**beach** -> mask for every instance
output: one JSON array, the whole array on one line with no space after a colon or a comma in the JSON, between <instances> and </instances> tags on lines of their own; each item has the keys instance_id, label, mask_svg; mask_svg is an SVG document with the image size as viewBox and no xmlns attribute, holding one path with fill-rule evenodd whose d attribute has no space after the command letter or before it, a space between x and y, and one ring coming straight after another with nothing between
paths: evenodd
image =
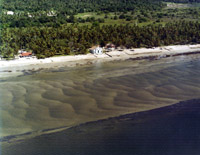
<instances>
[{"instance_id":1,"label":"beach","mask_svg":"<svg viewBox=\"0 0 200 155\"><path fill-rule=\"evenodd\" d=\"M2 154L22 154L22 148L27 148L23 143L28 144L27 141L31 142L27 151L31 150L36 150L34 153L39 154L37 148L41 150L42 154L50 154L41 148L43 146L49 149L47 141L52 138L52 144L58 144L58 148L50 147L56 151L51 154L58 154L60 150L64 150L60 154L64 154L69 151L62 148L69 144L75 146L82 146L82 142L85 144L89 137L93 137L103 131L99 142L108 140L109 144L113 137L118 137L118 132L122 131L126 124L121 123L119 130L115 130L116 126L105 126L106 131L101 129L91 135L89 131L79 144L79 139L81 131L77 133L76 129L80 127L84 124L90 124L90 122L100 122L102 120L134 113L135 123L131 122L127 129L128 131L130 126L135 126L142 121L143 116L137 119L139 112L143 112L163 107L172 105L181 101L185 101L200 98L200 73L199 69L200 65L200 60L199 47L196 45L187 45L187 50L183 51L183 46L162 47L149 49L136 49L120 51L112 51L107 53L107 57L103 58L104 54L96 56L89 54L93 58L89 59L80 59L81 55L76 56L54 57L35 61L45 61L51 59L58 59L58 62L41 63L29 65L25 63L21 65L17 63L16 67L9 64L18 61L8 61L7 69L1 72L0 85L0 106L1 104L0 113L0 136L1 146L3 150ZM61 140L57 134L61 133L71 130L77 141L73 143L70 138L71 133L65 136L61 135L65 140L69 140L69 143ZM170 108L166 115L166 121L173 115ZM117 131L116 135L108 136L113 130ZM41 143L37 142L39 138L44 136L48 138L42 138ZM143 129L150 127L148 123L144 123L145 127ZM146 115L148 119L153 114L152 112ZM156 131L161 131L160 129L163 125L162 123ZM160 119L162 112L155 117ZM136 136L146 132L140 131ZM55 134L56 140L50 136ZM116 55L122 52L124 56ZM17 74L20 73L20 75L15 76L15 69ZM134 143L138 143L130 140L130 144ZM71 153L77 154L75 149ZM123 131L122 135L129 132ZM141 140L141 145L146 143ZM3 77L6 73L9 77ZM157 121L151 121L157 125ZM24 154L30 154L25 150ZM111 124L116 122L112 119ZM178 110L176 112L178 117L179 115ZM154 131L153 134L152 140L154 140ZM67 57L69 61L64 61ZM166 52L160 52L161 49ZM82 56L86 58L87 54ZM18 147L17 143L22 145ZM162 118L158 121L162 122ZM179 118L177 122L181 122ZM61 57L64 60L60 61ZM69 59L71 57L75 60ZM172 134L165 132L169 135Z\"/></svg>"},{"instance_id":2,"label":"beach","mask_svg":"<svg viewBox=\"0 0 200 155\"><path fill-rule=\"evenodd\" d=\"M1 76L0 81L0 106L0 120L1 126L0 131L0 138L25 134L31 132L31 137L40 135L42 130L51 130L74 126L83 123L130 113L148 110L177 103L182 100L186 100L195 98L199 98L200 86L199 78L200 54L186 55L154 60L145 59L139 60L134 60L101 62L97 62L92 64L73 67L62 67L43 69L32 71L22 71L20 75L15 76L15 72L7 72L8 77ZM22 139L27 137L21 136Z\"/></svg>"},{"instance_id":3,"label":"beach","mask_svg":"<svg viewBox=\"0 0 200 155\"><path fill-rule=\"evenodd\" d=\"M78 55L60 56L47 58L43 59L31 58L22 58L14 60L8 60L10 61L2 60L0 62L0 71L3 72L12 72L26 70L32 70L44 68L60 67L64 65L70 67L76 66L79 65L90 64L99 61L103 62L119 60L134 59L158 59L166 57L176 56L181 55L194 54L200 52L200 44L195 44L197 45L178 45L168 46L149 48L142 48L128 49L118 50L116 49L112 51L103 53L98 55L89 53L89 54L82 55Z\"/></svg>"}]
</instances>

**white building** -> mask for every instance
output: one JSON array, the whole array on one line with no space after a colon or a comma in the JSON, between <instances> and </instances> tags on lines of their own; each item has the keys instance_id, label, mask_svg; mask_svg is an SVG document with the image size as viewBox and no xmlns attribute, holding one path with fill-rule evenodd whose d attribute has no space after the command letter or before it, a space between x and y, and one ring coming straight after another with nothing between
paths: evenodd
<instances>
[{"instance_id":1,"label":"white building","mask_svg":"<svg viewBox=\"0 0 200 155\"><path fill-rule=\"evenodd\" d=\"M53 11L49 11L47 14L47 16L56 16L56 13Z\"/></svg>"},{"instance_id":2,"label":"white building","mask_svg":"<svg viewBox=\"0 0 200 155\"><path fill-rule=\"evenodd\" d=\"M102 54L103 53L103 49L101 47L97 46L93 46L93 47L89 49L92 54Z\"/></svg>"},{"instance_id":3,"label":"white building","mask_svg":"<svg viewBox=\"0 0 200 155\"><path fill-rule=\"evenodd\" d=\"M12 11L7 11L7 13L5 14L10 15L14 15L14 12Z\"/></svg>"},{"instance_id":4,"label":"white building","mask_svg":"<svg viewBox=\"0 0 200 155\"><path fill-rule=\"evenodd\" d=\"M21 50L18 50L18 54L26 53L27 51L23 49L19 49Z\"/></svg>"},{"instance_id":5,"label":"white building","mask_svg":"<svg viewBox=\"0 0 200 155\"><path fill-rule=\"evenodd\" d=\"M28 17L32 18L33 16L29 13L28 12Z\"/></svg>"}]
</instances>

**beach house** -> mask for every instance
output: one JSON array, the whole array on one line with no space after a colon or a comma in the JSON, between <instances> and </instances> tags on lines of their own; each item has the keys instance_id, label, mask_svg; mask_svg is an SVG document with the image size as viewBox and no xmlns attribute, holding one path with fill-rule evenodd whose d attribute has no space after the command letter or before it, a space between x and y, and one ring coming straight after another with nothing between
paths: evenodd
<instances>
[{"instance_id":1,"label":"beach house","mask_svg":"<svg viewBox=\"0 0 200 155\"><path fill-rule=\"evenodd\" d=\"M18 51L18 57L21 58L32 57L32 52L28 52L28 51L22 49Z\"/></svg>"},{"instance_id":2,"label":"beach house","mask_svg":"<svg viewBox=\"0 0 200 155\"><path fill-rule=\"evenodd\" d=\"M105 50L108 51L112 51L117 48L116 47L114 44L110 43L108 43L107 45L106 43Z\"/></svg>"},{"instance_id":3,"label":"beach house","mask_svg":"<svg viewBox=\"0 0 200 155\"><path fill-rule=\"evenodd\" d=\"M92 54L102 54L103 53L103 49L98 45L99 46L94 46L89 49Z\"/></svg>"},{"instance_id":4,"label":"beach house","mask_svg":"<svg viewBox=\"0 0 200 155\"><path fill-rule=\"evenodd\" d=\"M32 57L32 53L30 52L25 52L19 55L20 58Z\"/></svg>"},{"instance_id":5,"label":"beach house","mask_svg":"<svg viewBox=\"0 0 200 155\"><path fill-rule=\"evenodd\" d=\"M26 53L27 51L23 49L19 49L21 50L18 50L18 54Z\"/></svg>"}]
</instances>

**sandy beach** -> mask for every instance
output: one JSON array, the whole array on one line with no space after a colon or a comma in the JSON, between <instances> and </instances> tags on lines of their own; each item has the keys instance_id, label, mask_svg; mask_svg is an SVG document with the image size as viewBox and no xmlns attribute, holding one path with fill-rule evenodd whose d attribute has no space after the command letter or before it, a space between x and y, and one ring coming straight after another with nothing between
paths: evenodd
<instances>
[{"instance_id":1,"label":"sandy beach","mask_svg":"<svg viewBox=\"0 0 200 155\"><path fill-rule=\"evenodd\" d=\"M65 56L52 57L43 59L31 58L22 58L14 60L7 61L5 60L1 60L0 63L0 71L3 72L19 71L28 69L31 70L42 68L46 68L57 67L59 66L59 63L65 63L65 66L73 66L87 64L93 63L97 61L104 61L102 62L118 60L135 59L141 59L146 58L159 59L163 57L166 57L179 55L184 54L192 54L195 52L200 52L200 44L195 44L197 45L179 45L167 46L151 48L144 48L126 49L119 51L120 50L115 50L98 55L95 55L90 53L85 55Z\"/></svg>"}]
</instances>

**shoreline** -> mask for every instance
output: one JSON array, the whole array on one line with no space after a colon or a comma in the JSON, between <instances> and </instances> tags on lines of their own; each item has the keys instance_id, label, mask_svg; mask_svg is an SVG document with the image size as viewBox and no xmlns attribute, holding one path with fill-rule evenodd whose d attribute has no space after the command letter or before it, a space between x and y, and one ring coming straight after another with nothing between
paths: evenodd
<instances>
[{"instance_id":1,"label":"shoreline","mask_svg":"<svg viewBox=\"0 0 200 155\"><path fill-rule=\"evenodd\" d=\"M39 136L55 134L57 133L75 129L78 128L82 128L80 127L96 124L100 124L108 121L115 120L123 121L124 120L126 121L132 119L136 119L138 116L143 115L147 115L153 111L154 112L167 109L176 109L176 107L180 107L181 105L182 109L186 103L189 102L195 102L200 100L200 99L190 99L192 100L181 101L174 103L173 104L155 108L150 109L142 111L133 112L117 116L113 116L92 121L81 123L77 125L71 126L63 126L55 128L52 128L40 130L36 130L31 132L27 132L20 134L12 135L1 137L0 138L0 144L11 144L16 143L22 141L26 141L27 139L31 139L36 138Z\"/></svg>"},{"instance_id":2,"label":"shoreline","mask_svg":"<svg viewBox=\"0 0 200 155\"><path fill-rule=\"evenodd\" d=\"M89 122L58 131L28 138L1 142L2 152L14 155L17 151L17 154L30 154L35 155L37 151L47 154L54 152L57 154L62 154L67 152L71 154L76 154L77 148L83 154L90 152L90 154L94 154L98 150L99 154L105 154L105 150L108 153L115 154L115 150L121 149L128 153L133 152L133 154L142 152L147 147L146 151L149 152L149 148L154 148L153 150L167 151L162 149L164 145L169 150L174 150L174 148L182 151L183 148L177 147L181 142L183 147L188 146L188 142L198 143L195 145L198 146L199 142L199 134L198 130L192 129L189 126L183 129L184 132L177 131L181 126L185 126L185 123L188 119L188 115L193 117L193 113L196 113L195 118L199 115L195 107L199 107L200 99L192 99L178 102L172 105L157 108L150 110L127 114ZM200 128L198 125L198 119L195 119L189 116L190 120L189 124L195 125L196 128ZM112 144L112 150L109 148L105 148L101 151L102 145L102 141L108 145ZM190 148L186 147L186 150L190 151L194 149L192 144ZM140 147L135 150L133 146L137 146L138 142ZM173 136L166 136L171 134L173 130L178 132L173 132ZM163 137L168 140L163 141ZM171 144L173 138L174 145ZM171 118L169 114L173 114ZM89 137L89 139L87 135L93 135ZM194 147L199 151L198 147ZM112 137L119 137L117 139ZM131 144L130 146L126 144ZM155 154L156 151L152 153ZM168 128L168 130L164 129Z\"/></svg>"},{"instance_id":3,"label":"shoreline","mask_svg":"<svg viewBox=\"0 0 200 155\"><path fill-rule=\"evenodd\" d=\"M16 137L17 142L18 140L20 141L24 139L29 138L27 139L40 135L41 133L43 134L54 133L55 129L57 133L57 131L60 131L66 128L71 127L69 126L61 126L61 128L46 128L43 130L32 130L36 132L24 132L24 134L19 135L16 134L16 135L5 136L3 139L4 143L7 139L10 142L12 142L12 138L14 137L14 142ZM178 58L168 58L156 61L152 61L148 59L144 60L139 60L140 62L144 62L143 61L149 66L149 64L153 63L154 65L154 66L158 67L157 64L157 62L164 61L165 63L162 63L162 66L165 66L166 61L167 63L172 59L180 59L181 63L184 59L187 59L187 62L190 62L190 56L178 56ZM114 64L117 63L121 70L121 67L123 63L124 62L126 63L127 61L116 61L112 63ZM152 88L151 83L149 88L149 86L144 88L146 90L152 90ZM130 64L134 64L135 62L130 59L128 61ZM165 88L172 90L170 86ZM184 66L184 71L188 72L187 71L186 68ZM200 55L198 54L197 53L198 61ZM70 69L69 70L69 71L74 70L74 68ZM139 63L139 65L143 66L143 64ZM172 103L177 103L173 101L174 102L169 101ZM154 74L157 75L161 75L162 73L160 74ZM147 76L147 80L148 78L150 76ZM160 85L160 82L157 83ZM78 66L75 70L78 68L79 68ZM176 78L174 79L178 79L180 78ZM118 104L116 105L120 105L122 104ZM110 61L109 64L111 64ZM122 62L122 64L119 63ZM93 65L90 66L93 67ZM82 67L85 68L85 66ZM152 68L151 67L147 67L150 68ZM13 82L12 79L11 82ZM20 83L16 84L19 85L19 84ZM167 98L169 98L168 95ZM158 105L159 104L155 105L158 106ZM0 140L1 142L2 140L2 139ZM172 67L175 68L177 67ZM179 67L178 70L180 69ZM170 75L171 77L171 72ZM23 82L23 77L22 80ZM178 88L180 89L179 86ZM129 110L128 113L130 112ZM88 67L87 65L86 67ZM126 65L125 67L127 67ZM139 79L141 79L140 77ZM175 100L174 98L173 100ZM126 112L125 114L127 114ZM22 135L22 137L20 136ZM193 58L193 55L192 56ZM198 66L197 67L198 69ZM132 67L131 68L132 70ZM79 69L78 70L79 72ZM35 78L34 79L35 81ZM6 83L5 84L6 86ZM153 83L152 84L153 86ZM198 90L197 91L198 93ZM152 91L151 92L152 94ZM145 93L144 94L145 96ZM137 99L137 96L136 97ZM24 136L26 137L23 137Z\"/></svg>"},{"instance_id":4,"label":"shoreline","mask_svg":"<svg viewBox=\"0 0 200 155\"><path fill-rule=\"evenodd\" d=\"M31 58L22 58L15 60L1 60L0 63L0 72L16 72L24 70L33 70L37 69L46 68L59 67L59 64L63 64L68 67L73 67L79 65L84 65L91 64L100 60L101 61L105 62L119 60L125 60L130 59L135 60L146 59L148 58L153 60L162 58L167 57L177 56L181 55L196 54L200 53L200 44L195 44L197 45L177 45L167 46L148 48L144 48L124 49L123 51L115 50L108 52L106 52L100 55L91 54L91 53L83 55L65 56L52 57L43 59Z\"/></svg>"}]
</instances>

